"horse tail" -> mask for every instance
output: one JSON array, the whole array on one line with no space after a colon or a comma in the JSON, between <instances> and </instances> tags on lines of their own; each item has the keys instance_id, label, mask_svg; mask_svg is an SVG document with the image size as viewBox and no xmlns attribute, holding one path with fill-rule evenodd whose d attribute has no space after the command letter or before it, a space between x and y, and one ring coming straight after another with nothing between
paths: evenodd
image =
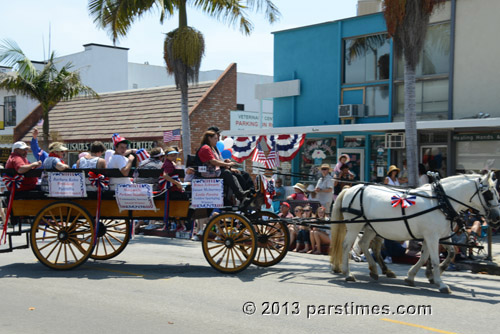
<instances>
[{"instance_id":1,"label":"horse tail","mask_svg":"<svg viewBox=\"0 0 500 334\"><path fill-rule=\"evenodd\" d=\"M346 234L346 223L332 223L331 226L331 233L330 262L334 271L336 272L340 272L342 262L343 244L344 239ZM348 189L344 189L338 196L334 204L331 215L331 221L341 221L345 219L341 210L342 208L342 201L347 190Z\"/></svg>"}]
</instances>

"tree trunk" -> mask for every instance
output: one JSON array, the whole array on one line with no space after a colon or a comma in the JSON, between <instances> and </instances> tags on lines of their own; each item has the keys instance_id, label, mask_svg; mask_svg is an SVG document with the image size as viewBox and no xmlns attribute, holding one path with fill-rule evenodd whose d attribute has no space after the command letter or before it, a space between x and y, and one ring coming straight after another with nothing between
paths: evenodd
<instances>
[{"instance_id":1,"label":"tree trunk","mask_svg":"<svg viewBox=\"0 0 500 334\"><path fill-rule=\"evenodd\" d=\"M41 148L46 151L48 152L49 140L49 114L48 110L44 110L43 113L43 139L41 144Z\"/></svg>"},{"instance_id":2,"label":"tree trunk","mask_svg":"<svg viewBox=\"0 0 500 334\"><path fill-rule=\"evenodd\" d=\"M418 186L418 146L416 122L416 79L415 68L410 65L405 60L404 77L404 101L405 121L406 143L406 154L408 174L408 180L409 186Z\"/></svg>"},{"instance_id":3,"label":"tree trunk","mask_svg":"<svg viewBox=\"0 0 500 334\"><path fill-rule=\"evenodd\" d=\"M188 92L187 71L183 71L182 73L177 73L174 75L180 75L184 76L182 79L177 81L180 83L181 95L181 109L182 131L182 140L183 154L184 164L188 163L187 162L187 155L191 153L191 142L190 125L188 103ZM179 28L187 26L187 21L186 0L179 1Z\"/></svg>"},{"instance_id":4,"label":"tree trunk","mask_svg":"<svg viewBox=\"0 0 500 334\"><path fill-rule=\"evenodd\" d=\"M182 131L182 142L183 152L184 164L188 163L187 162L187 155L191 153L191 141L189 113L188 104L188 88L186 82L186 86L182 85L180 86L181 92L181 109Z\"/></svg>"}]
</instances>

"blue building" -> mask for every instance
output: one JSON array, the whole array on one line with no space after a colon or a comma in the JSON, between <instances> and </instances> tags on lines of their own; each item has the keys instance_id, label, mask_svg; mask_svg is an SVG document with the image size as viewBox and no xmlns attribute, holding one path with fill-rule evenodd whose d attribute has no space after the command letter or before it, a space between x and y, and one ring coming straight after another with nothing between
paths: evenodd
<instances>
[{"instance_id":1,"label":"blue building","mask_svg":"<svg viewBox=\"0 0 500 334\"><path fill-rule=\"evenodd\" d=\"M274 83L261 86L256 93L262 99L272 98L274 102L274 129L257 131L251 134L307 133L306 142L291 166L281 166L303 174L315 174L320 164L327 163L334 166L340 154L347 153L351 158L351 167L360 181L380 181L385 175L390 164L395 164L403 168L405 160L403 61L396 56L391 39L387 38L386 25L382 12L370 14L281 31L274 32ZM491 16L493 8L500 10L500 1L490 0L473 4L466 0L450 0L434 12L431 18L424 47L417 70L416 88L419 152L419 159L429 169L438 171L444 176L466 171L479 171L483 169L500 169L500 119L499 96L492 87L500 87L500 79L495 71L499 66L494 56L499 52L500 46L485 42L490 38L495 39L493 30L486 24L493 24L500 29L500 23ZM479 53L476 44L480 44L482 48ZM304 177L303 182L313 181Z\"/></svg>"}]
</instances>

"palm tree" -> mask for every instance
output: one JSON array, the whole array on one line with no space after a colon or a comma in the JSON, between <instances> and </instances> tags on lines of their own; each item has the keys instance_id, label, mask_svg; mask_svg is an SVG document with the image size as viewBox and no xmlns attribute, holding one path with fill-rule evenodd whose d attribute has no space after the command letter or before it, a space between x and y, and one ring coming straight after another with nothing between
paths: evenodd
<instances>
[{"instance_id":1,"label":"palm tree","mask_svg":"<svg viewBox=\"0 0 500 334\"><path fill-rule=\"evenodd\" d=\"M202 33L187 25L187 4L198 8L208 15L231 24L238 23L242 32L249 35L254 27L247 17L246 10L264 10L268 21L272 23L276 21L279 15L279 11L271 0L140 0L89 0L89 11L95 22L99 27L108 30L114 42L120 37L126 35L132 23L143 15L155 9L160 12L160 20L162 24L165 18L173 15L177 10L179 19L179 24L178 28L166 34L164 45L164 56L168 73L174 74L176 85L181 91L182 139L182 145L184 149L184 161L191 150L188 98L188 82L197 83L199 70L205 47L205 43Z\"/></svg>"},{"instance_id":2,"label":"palm tree","mask_svg":"<svg viewBox=\"0 0 500 334\"><path fill-rule=\"evenodd\" d=\"M94 97L98 97L97 93L91 88L81 83L80 76L78 71L70 71L72 66L69 62L58 71L55 64L55 54L53 51L47 61L46 61L42 70L38 71L29 59L15 42L10 40L4 40L0 45L0 62L4 61L6 65L13 68L14 72L4 73L0 73L0 89L4 89L37 100L41 105L43 112L43 138L42 147L47 149L49 140L49 112L56 104L62 100L69 100L81 94Z\"/></svg>"},{"instance_id":3,"label":"palm tree","mask_svg":"<svg viewBox=\"0 0 500 334\"><path fill-rule=\"evenodd\" d=\"M410 186L416 186L418 183L418 172L417 168L418 160L416 118L416 91L415 87L416 77L416 68L424 43L430 17L435 7L447 0L383 0L383 10L389 35L393 38L396 53L399 57L404 56L404 102L406 141L406 153L408 173L408 181Z\"/></svg>"}]
</instances>

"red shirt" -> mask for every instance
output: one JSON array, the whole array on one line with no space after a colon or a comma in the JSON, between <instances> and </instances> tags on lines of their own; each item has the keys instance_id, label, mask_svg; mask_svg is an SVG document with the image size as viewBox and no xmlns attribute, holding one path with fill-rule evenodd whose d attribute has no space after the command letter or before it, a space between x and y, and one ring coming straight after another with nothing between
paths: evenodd
<instances>
[{"instance_id":1,"label":"red shirt","mask_svg":"<svg viewBox=\"0 0 500 334\"><path fill-rule=\"evenodd\" d=\"M213 151L209 145L204 145L199 149L198 154L198 155L202 163L209 162L207 161L214 160L218 160Z\"/></svg>"},{"instance_id":2,"label":"red shirt","mask_svg":"<svg viewBox=\"0 0 500 334\"><path fill-rule=\"evenodd\" d=\"M165 158L162 168L164 172L165 173L170 176L177 175L178 175L176 168L173 162ZM172 186L169 190L170 192L175 191L183 191L175 186Z\"/></svg>"},{"instance_id":3,"label":"red shirt","mask_svg":"<svg viewBox=\"0 0 500 334\"><path fill-rule=\"evenodd\" d=\"M14 169L18 172L19 168L25 165L29 165L30 163L26 158L20 155L15 153L11 153L6 163L5 169L6 168L7 169L12 168L10 169ZM37 183L38 178L34 177L25 177L22 182L20 188L16 189L17 190L31 190L35 188Z\"/></svg>"}]
</instances>

